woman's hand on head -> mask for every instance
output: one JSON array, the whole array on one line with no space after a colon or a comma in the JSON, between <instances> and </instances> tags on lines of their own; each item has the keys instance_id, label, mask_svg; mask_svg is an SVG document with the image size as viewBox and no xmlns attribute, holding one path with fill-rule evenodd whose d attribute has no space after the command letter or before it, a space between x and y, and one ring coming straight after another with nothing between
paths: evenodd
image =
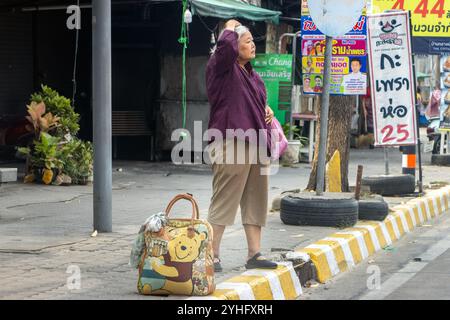
<instances>
[{"instance_id":1,"label":"woman's hand on head","mask_svg":"<svg viewBox=\"0 0 450 320\"><path fill-rule=\"evenodd\" d=\"M271 124L272 121L274 117L274 113L272 109L271 110L270 106L266 106L266 113L265 120L267 124Z\"/></svg>"},{"instance_id":2,"label":"woman's hand on head","mask_svg":"<svg viewBox=\"0 0 450 320\"><path fill-rule=\"evenodd\" d=\"M228 20L225 24L225 29L227 29L233 31L234 31L236 27L241 26L241 23L239 21L232 19L230 20Z\"/></svg>"}]
</instances>

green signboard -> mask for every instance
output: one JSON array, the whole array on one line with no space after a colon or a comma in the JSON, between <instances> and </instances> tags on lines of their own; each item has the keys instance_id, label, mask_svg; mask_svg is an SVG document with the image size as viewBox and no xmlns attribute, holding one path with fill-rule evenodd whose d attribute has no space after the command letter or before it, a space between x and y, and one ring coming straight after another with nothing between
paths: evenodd
<instances>
[{"instance_id":1,"label":"green signboard","mask_svg":"<svg viewBox=\"0 0 450 320\"><path fill-rule=\"evenodd\" d=\"M253 67L255 72L259 73L265 84L267 92L267 103L273 110L277 119L283 124L286 123L286 114L288 114L290 110L291 100L291 91L292 85L291 81L292 73L292 55L288 54L258 54L252 62Z\"/></svg>"}]
</instances>

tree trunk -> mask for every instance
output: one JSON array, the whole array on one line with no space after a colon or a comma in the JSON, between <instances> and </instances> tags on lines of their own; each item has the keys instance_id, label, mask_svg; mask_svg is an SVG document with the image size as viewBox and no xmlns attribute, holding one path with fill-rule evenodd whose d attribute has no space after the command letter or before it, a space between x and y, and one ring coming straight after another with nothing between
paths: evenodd
<instances>
[{"instance_id":1,"label":"tree trunk","mask_svg":"<svg viewBox=\"0 0 450 320\"><path fill-rule=\"evenodd\" d=\"M350 145L351 120L354 106L355 106L355 96L330 96L330 102L328 128L328 134L326 160L328 162L336 150L339 150L341 159L341 170L342 192L349 192L348 172ZM318 155L318 149L320 137L320 120L319 118L316 131L316 145L309 182L307 188L309 190L316 190ZM320 102L319 104L319 113L320 115Z\"/></svg>"}]
</instances>

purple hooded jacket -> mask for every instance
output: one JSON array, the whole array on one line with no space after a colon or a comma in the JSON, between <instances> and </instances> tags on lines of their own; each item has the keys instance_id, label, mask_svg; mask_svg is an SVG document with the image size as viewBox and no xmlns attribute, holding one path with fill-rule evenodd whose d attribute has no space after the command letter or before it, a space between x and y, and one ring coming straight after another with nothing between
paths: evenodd
<instances>
[{"instance_id":1,"label":"purple hooded jacket","mask_svg":"<svg viewBox=\"0 0 450 320\"><path fill-rule=\"evenodd\" d=\"M239 55L238 46L238 33L226 29L218 41L216 50L209 60L207 65L206 74L206 81L208 98L211 108L208 129L217 129L221 131L225 139L226 137L226 129L242 129L244 132L249 129L255 129L258 135L259 129L265 129L270 136L270 125L266 124L265 120L266 96L266 91L264 83L258 74L254 72L250 62L245 65L247 72L241 68L237 60ZM270 150L270 138L260 142L266 144L269 152ZM247 136L245 140L249 140Z\"/></svg>"}]
</instances>

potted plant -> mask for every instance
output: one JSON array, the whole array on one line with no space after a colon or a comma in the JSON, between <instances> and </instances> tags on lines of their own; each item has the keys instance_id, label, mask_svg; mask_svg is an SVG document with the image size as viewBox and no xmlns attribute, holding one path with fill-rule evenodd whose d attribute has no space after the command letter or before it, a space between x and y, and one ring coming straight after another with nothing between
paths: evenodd
<instances>
[{"instance_id":1,"label":"potted plant","mask_svg":"<svg viewBox=\"0 0 450 320\"><path fill-rule=\"evenodd\" d=\"M308 142L308 138L301 136L301 127L293 124L292 128L290 123L283 124L283 128L285 135L288 139L288 147L283 155L281 159L282 160L282 164L286 165L290 165L298 163L300 158L300 150L303 145ZM292 135L293 139L291 140L289 139L291 129L292 131Z\"/></svg>"},{"instance_id":2,"label":"potted plant","mask_svg":"<svg viewBox=\"0 0 450 320\"><path fill-rule=\"evenodd\" d=\"M33 146L17 149L22 153L28 156L32 170L28 176L24 180L34 180L48 185L55 181L56 177L61 171L64 164L61 159L62 149L59 138L51 135L45 132L41 132L39 140L35 140Z\"/></svg>"},{"instance_id":3,"label":"potted plant","mask_svg":"<svg viewBox=\"0 0 450 320\"><path fill-rule=\"evenodd\" d=\"M64 150L63 156L64 162L63 172L72 178L73 183L85 185L92 181L93 171L93 151L92 144L87 141L82 141L77 138L73 138L65 145Z\"/></svg>"},{"instance_id":4,"label":"potted plant","mask_svg":"<svg viewBox=\"0 0 450 320\"><path fill-rule=\"evenodd\" d=\"M33 94L28 109L27 119L30 123L27 127L36 137L33 143L28 148L19 148L20 153L27 155L27 175L24 182L31 182L35 181L50 184L61 185L74 183L85 184L92 180L93 172L93 149L90 142L84 142L76 137L79 130L79 115L75 112L70 100L49 87L43 85L41 91Z\"/></svg>"},{"instance_id":5,"label":"potted plant","mask_svg":"<svg viewBox=\"0 0 450 320\"><path fill-rule=\"evenodd\" d=\"M67 98L58 94L58 92L45 85L41 85L41 91L36 93L32 94L31 99L32 103L44 103L46 107L47 111L59 117L59 125L56 131L56 135L62 137L68 134L72 136L76 136L80 128L78 123L80 118L79 114L75 112L70 100Z\"/></svg>"}]
</instances>

